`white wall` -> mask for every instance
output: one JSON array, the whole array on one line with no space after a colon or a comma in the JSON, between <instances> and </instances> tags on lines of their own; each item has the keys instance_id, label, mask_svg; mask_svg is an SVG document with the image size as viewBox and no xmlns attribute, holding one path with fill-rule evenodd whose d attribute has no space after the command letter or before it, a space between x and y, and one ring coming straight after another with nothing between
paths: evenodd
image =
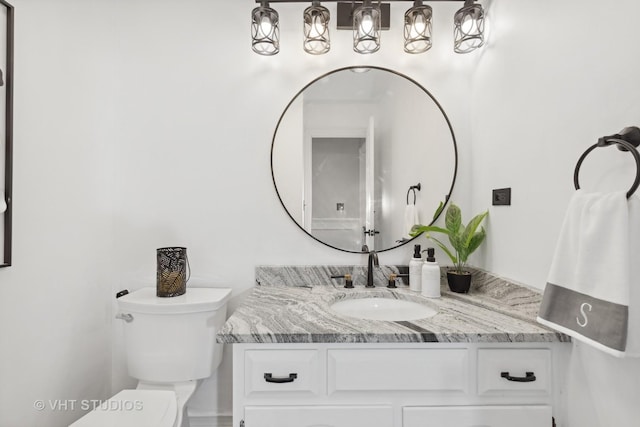
<instances>
[{"instance_id":1,"label":"white wall","mask_svg":"<svg viewBox=\"0 0 640 427\"><path fill-rule=\"evenodd\" d=\"M365 263L365 256L335 251L307 237L288 217L276 197L271 180L269 158L272 135L281 113L293 96L308 82L333 69L350 65L367 64L393 68L417 80L433 93L450 116L461 146L469 148L467 103L461 101L469 94L469 70L477 58L453 54L450 23L458 4L434 4L437 18L434 29L437 40L432 51L420 57L403 54L399 23L392 32L384 33L382 51L370 56L357 55L351 49L351 32L332 32L333 49L328 55L317 57L302 52L300 20L304 4L278 4L281 23L281 52L275 57L261 57L250 50L249 19L253 1L182 0L179 6L168 0L119 0L117 25L119 90L116 230L118 275L113 277L113 290L140 286L144 280L153 285L156 247L181 244L188 248L194 274L216 285L232 287L237 297L254 285L254 266L268 264L340 264ZM217 380L207 381L194 401L194 413L231 413L230 359L228 350ZM132 383L125 380L120 341L115 346L113 390ZM410 257L410 247L380 254L382 263L406 263ZM465 171L461 172L456 196L465 204L468 198ZM393 23L401 22L406 5L393 5ZM336 4L326 4L334 12Z\"/></svg>"},{"instance_id":2,"label":"white wall","mask_svg":"<svg viewBox=\"0 0 640 427\"><path fill-rule=\"evenodd\" d=\"M74 399L103 399L110 394L111 338L111 282L118 269L113 263L112 215L114 134L114 42L114 11L110 3L102 0L12 0L16 10L15 55L15 116L13 266L0 270L0 425L9 427L36 426L66 426L78 416L70 408ZM56 401L67 401L67 410L52 408ZM39 398L47 406L42 412L33 408Z\"/></svg>"},{"instance_id":3,"label":"white wall","mask_svg":"<svg viewBox=\"0 0 640 427\"><path fill-rule=\"evenodd\" d=\"M260 57L250 50L249 19L254 2L231 0L12 0L16 8L16 48L14 266L0 271L0 379L0 426L63 426L79 416L78 410L33 410L34 400L99 399L132 383L124 368L120 323L112 321L115 290L154 285L156 247L179 244L188 247L193 273L192 285L228 286L235 290L231 310L254 283L254 266L264 264L363 264L365 257L332 250L303 234L284 212L272 186L269 161L271 138L278 118L290 99L309 81L333 69L350 65L377 65L403 72L425 86L442 104L456 130L462 163L453 199L468 207L469 181L469 78L478 57L453 54L450 21L459 3L435 4L435 47L425 55L413 56L402 53L401 26L405 4L392 4L393 31L383 33L382 51L367 57L352 52L350 32L332 32L333 50L321 58L307 55L301 50L300 4L280 4L282 52L274 57ZM217 377L205 383L192 404L195 414L229 414L232 406L229 350ZM380 254L381 263L407 263L412 248L407 247Z\"/></svg>"},{"instance_id":4,"label":"white wall","mask_svg":"<svg viewBox=\"0 0 640 427\"><path fill-rule=\"evenodd\" d=\"M635 17L640 11L640 3L630 0L620 1L606 7L593 0L571 0L560 2L543 0L535 2L513 1L492 2L490 10L490 40L474 73L472 105L472 204L474 213L485 209L491 205L491 189L512 186L512 207L491 207L487 243L480 261L488 270L539 288L543 288L563 216L572 193L574 168L580 155L600 137L618 132L625 126L640 125L640 79L640 56L633 54L638 36ZM585 161L580 174L581 188L598 190L630 188L635 175L633 156L613 149L597 149Z\"/></svg>"},{"instance_id":5,"label":"white wall","mask_svg":"<svg viewBox=\"0 0 640 427\"><path fill-rule=\"evenodd\" d=\"M472 130L472 205L475 212L489 206L492 188L512 187L512 206L490 208L487 244L480 260L488 270L539 288L544 287L564 213L573 191L573 172L580 155L600 137L618 132L625 126L640 126L640 79L640 57L634 53L639 39L636 18L640 12L640 3L630 0L622 0L606 6L594 0L536 1L494 1L491 6L491 39L481 58L473 79ZM616 359L589 348L574 347L569 373L568 398L569 427L635 426L638 419L637 392L640 362L633 359ZM633 182L635 169L632 156L612 148L600 148L590 154L581 168L580 181L582 188L596 191L627 190Z\"/></svg>"},{"instance_id":6,"label":"white wall","mask_svg":"<svg viewBox=\"0 0 640 427\"><path fill-rule=\"evenodd\" d=\"M287 112L278 126L278 143L274 145L271 155L274 174L273 178L278 187L278 194L283 204L287 206L290 215L300 225L304 224L304 153L302 141L304 137L304 129L303 122L304 118L303 103L301 97L297 101L288 106Z\"/></svg>"},{"instance_id":7,"label":"white wall","mask_svg":"<svg viewBox=\"0 0 640 427\"><path fill-rule=\"evenodd\" d=\"M301 52L300 4L280 4L282 53L268 59L251 53L249 39L250 1L162 0L12 0L16 8L16 45L14 266L0 271L0 425L62 426L78 415L71 411L33 410L34 400L102 398L132 382L125 373L119 323L113 323L114 353L111 367L111 323L114 290L154 284L155 247L178 244L188 246L196 283L232 287L237 298L253 286L253 268L261 264L347 264L364 262L363 256L334 251L309 238L292 223L278 202L272 187L269 165L270 140L281 111L302 86L323 73L342 66L365 64L394 68L423 84L441 103L452 122L459 146L460 168L453 198L469 215L490 206L491 188L513 187L513 206L492 209L488 222L489 238L477 262L493 272L542 288L566 203L573 190L572 175L576 159L596 138L639 123L640 62L630 42L637 39L634 17L640 10L636 1L622 0L606 7L592 0L491 2L490 44L476 54L456 55L451 52L451 18L459 3L435 3L434 48L425 55L413 56L402 53L400 26L384 34L382 51L368 57L351 52L349 32L332 32L332 52L318 58ZM194 401L196 413L231 413L229 352L217 378L207 382ZM607 152L585 165L583 187L601 184L597 166L611 165L602 175L633 164L623 153ZM412 248L406 247L381 254L382 263L406 263ZM400 22L406 5L392 4L392 23ZM630 182L627 175L613 181Z\"/></svg>"}]
</instances>

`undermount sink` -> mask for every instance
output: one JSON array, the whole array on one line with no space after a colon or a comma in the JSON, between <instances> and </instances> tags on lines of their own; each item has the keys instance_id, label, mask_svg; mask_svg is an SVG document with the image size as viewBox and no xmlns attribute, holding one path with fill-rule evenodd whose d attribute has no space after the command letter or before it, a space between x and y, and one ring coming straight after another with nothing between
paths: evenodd
<instances>
[{"instance_id":1,"label":"undermount sink","mask_svg":"<svg viewBox=\"0 0 640 427\"><path fill-rule=\"evenodd\" d=\"M423 304L416 302L391 298L377 297L367 297L363 298L356 298L341 300L334 303L330 306L332 310L340 314L351 317L371 320L400 321L417 320L431 317L437 314L437 310Z\"/></svg>"}]
</instances>

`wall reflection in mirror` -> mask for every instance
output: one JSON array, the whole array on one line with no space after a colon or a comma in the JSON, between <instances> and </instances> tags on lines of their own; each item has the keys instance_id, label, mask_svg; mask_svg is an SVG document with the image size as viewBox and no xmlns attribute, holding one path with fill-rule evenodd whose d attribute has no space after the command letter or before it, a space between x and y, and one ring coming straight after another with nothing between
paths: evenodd
<instances>
[{"instance_id":1,"label":"wall reflection in mirror","mask_svg":"<svg viewBox=\"0 0 640 427\"><path fill-rule=\"evenodd\" d=\"M334 248L350 252L361 252L364 244L371 250L380 251L391 249L409 241L408 229L415 220L412 211L417 213L419 223L430 224L439 202L448 200L454 185L457 168L457 151L453 129L441 106L429 92L410 78L390 70L377 67L349 67L331 72L311 82L298 93L283 112L273 137L271 159L273 178L277 193L286 211L299 227L315 239ZM420 190L408 190L420 182Z\"/></svg>"}]
</instances>

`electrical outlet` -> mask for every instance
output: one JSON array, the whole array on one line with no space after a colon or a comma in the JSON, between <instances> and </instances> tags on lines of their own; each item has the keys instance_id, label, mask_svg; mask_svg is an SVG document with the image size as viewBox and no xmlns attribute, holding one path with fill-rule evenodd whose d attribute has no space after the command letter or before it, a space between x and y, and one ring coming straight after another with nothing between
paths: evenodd
<instances>
[{"instance_id":1,"label":"electrical outlet","mask_svg":"<svg viewBox=\"0 0 640 427\"><path fill-rule=\"evenodd\" d=\"M505 188L501 189L494 189L492 199L492 205L496 206L499 205L511 205L511 188Z\"/></svg>"}]
</instances>

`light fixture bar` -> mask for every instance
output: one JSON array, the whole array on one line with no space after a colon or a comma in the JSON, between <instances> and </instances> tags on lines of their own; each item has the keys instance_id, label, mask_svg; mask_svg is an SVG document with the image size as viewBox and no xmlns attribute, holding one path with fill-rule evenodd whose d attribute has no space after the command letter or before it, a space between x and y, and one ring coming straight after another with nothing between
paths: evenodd
<instances>
[{"instance_id":1,"label":"light fixture bar","mask_svg":"<svg viewBox=\"0 0 640 427\"><path fill-rule=\"evenodd\" d=\"M345 0L253 0L261 6L255 8L252 13L252 50L261 55L271 56L279 53L279 17L277 11L269 6L270 4L285 3L312 3L303 12L303 48L308 54L319 55L327 53L330 49L329 27L330 11L320 3L337 3L336 29L353 31L353 48L356 53L365 54L377 52L380 48L381 30L390 30L391 2L410 2L414 4L404 14L403 30L404 36L404 51L411 54L419 54L428 51L432 45L432 25L433 9L423 2L464 2L463 7L454 14L454 52L459 53L467 53L482 47L485 42L485 11L481 4L474 0L360 0L360 2Z\"/></svg>"},{"instance_id":2,"label":"light fixture bar","mask_svg":"<svg viewBox=\"0 0 640 427\"><path fill-rule=\"evenodd\" d=\"M310 3L310 0L269 0L269 3ZM322 0L323 3L341 3L345 2L352 5L352 2L345 0ZM463 2L466 0L425 0L431 2ZM393 2L412 2L415 0L382 0L388 3ZM255 0L256 3L259 3L263 0Z\"/></svg>"}]
</instances>

